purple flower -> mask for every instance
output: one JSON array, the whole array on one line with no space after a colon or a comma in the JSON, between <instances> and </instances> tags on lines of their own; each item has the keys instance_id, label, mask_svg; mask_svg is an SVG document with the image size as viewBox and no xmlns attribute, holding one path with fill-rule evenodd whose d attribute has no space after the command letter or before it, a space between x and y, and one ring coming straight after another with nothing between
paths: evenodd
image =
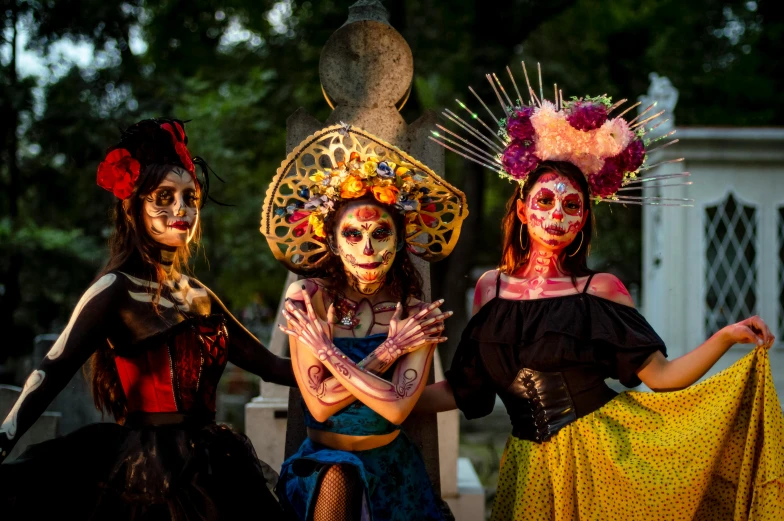
<instances>
[{"instance_id":1,"label":"purple flower","mask_svg":"<svg viewBox=\"0 0 784 521\"><path fill-rule=\"evenodd\" d=\"M607 197L615 194L621 186L623 181L625 169L622 163L622 158L620 154L611 158L607 158L601 170L595 174L589 176L588 179L592 195L600 197Z\"/></svg>"},{"instance_id":2,"label":"purple flower","mask_svg":"<svg viewBox=\"0 0 784 521\"><path fill-rule=\"evenodd\" d=\"M645 149L644 144L641 139L634 139L620 155L621 163L625 172L635 172L641 167L645 157Z\"/></svg>"},{"instance_id":3,"label":"purple flower","mask_svg":"<svg viewBox=\"0 0 784 521\"><path fill-rule=\"evenodd\" d=\"M380 177L385 178L392 178L396 176L386 161L381 161L383 162L378 163L377 167L376 172Z\"/></svg>"},{"instance_id":4,"label":"purple flower","mask_svg":"<svg viewBox=\"0 0 784 521\"><path fill-rule=\"evenodd\" d=\"M507 132L512 139L523 141L533 141L535 134L534 128L529 118L533 115L534 109L533 107L523 107L515 110L515 113L511 116L509 118L506 125Z\"/></svg>"},{"instance_id":5,"label":"purple flower","mask_svg":"<svg viewBox=\"0 0 784 521\"><path fill-rule=\"evenodd\" d=\"M608 119L607 109L604 104L595 102L585 101L575 101L568 109L567 120L573 128L584 131L592 130L601 127Z\"/></svg>"},{"instance_id":6,"label":"purple flower","mask_svg":"<svg viewBox=\"0 0 784 521\"><path fill-rule=\"evenodd\" d=\"M521 142L515 140L505 149L502 158L502 163L507 173L514 178L518 180L525 179L530 172L535 169L540 160L534 153L534 146L527 146Z\"/></svg>"}]
</instances>

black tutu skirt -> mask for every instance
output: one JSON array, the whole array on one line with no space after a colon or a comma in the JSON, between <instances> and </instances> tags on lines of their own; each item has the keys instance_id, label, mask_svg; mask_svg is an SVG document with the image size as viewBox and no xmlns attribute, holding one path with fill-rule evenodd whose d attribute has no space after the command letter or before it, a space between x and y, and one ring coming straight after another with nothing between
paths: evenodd
<instances>
[{"instance_id":1,"label":"black tutu skirt","mask_svg":"<svg viewBox=\"0 0 784 521\"><path fill-rule=\"evenodd\" d=\"M204 521L241 519L271 521L286 520L271 489L277 476L269 467L258 459L248 438L212 421L194 421L190 418L176 422L160 424L160 415L144 415L122 425L106 423L88 425L70 434L29 447L17 460L0 465L0 517L3 521L51 519L142 521Z\"/></svg>"}]
</instances>

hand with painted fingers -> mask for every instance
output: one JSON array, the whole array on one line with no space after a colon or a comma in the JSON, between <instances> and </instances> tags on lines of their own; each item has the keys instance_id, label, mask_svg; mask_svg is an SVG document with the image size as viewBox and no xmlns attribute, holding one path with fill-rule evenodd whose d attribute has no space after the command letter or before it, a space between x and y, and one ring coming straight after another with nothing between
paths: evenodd
<instances>
[{"instance_id":1,"label":"hand with painted fingers","mask_svg":"<svg viewBox=\"0 0 784 521\"><path fill-rule=\"evenodd\" d=\"M331 326L334 322L335 308L331 305L328 311L326 324L316 315L310 297L306 291L301 292L305 308L305 313L290 300L285 301L283 314L287 321L289 327L279 326L280 330L288 335L295 338L310 349L316 357L323 361L326 357L328 350L333 349Z\"/></svg>"},{"instance_id":2,"label":"hand with painted fingers","mask_svg":"<svg viewBox=\"0 0 784 521\"><path fill-rule=\"evenodd\" d=\"M724 327L720 332L729 343L734 344L752 344L769 349L775 341L775 337L771 332L769 328L759 316L754 316L737 323Z\"/></svg>"},{"instance_id":3,"label":"hand with painted fingers","mask_svg":"<svg viewBox=\"0 0 784 521\"><path fill-rule=\"evenodd\" d=\"M416 313L406 319L402 319L403 305L398 302L394 316L390 319L388 337L374 352L375 356L385 368L402 356L427 345L442 343L447 341L447 337L440 336L444 329L444 321L452 315L451 311L441 313L439 307L445 301L442 299L424 306Z\"/></svg>"}]
</instances>

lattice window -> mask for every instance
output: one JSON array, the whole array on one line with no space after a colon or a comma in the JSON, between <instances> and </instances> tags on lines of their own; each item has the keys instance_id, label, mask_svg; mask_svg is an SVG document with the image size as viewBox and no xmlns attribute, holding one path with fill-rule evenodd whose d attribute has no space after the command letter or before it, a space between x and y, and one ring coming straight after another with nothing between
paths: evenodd
<instances>
[{"instance_id":1,"label":"lattice window","mask_svg":"<svg viewBox=\"0 0 784 521\"><path fill-rule=\"evenodd\" d=\"M727 325L743 319L755 313L757 304L757 247L758 221L756 207L743 205L730 193L723 202L705 209L706 266L705 325L706 334L710 335Z\"/></svg>"},{"instance_id":2,"label":"lattice window","mask_svg":"<svg viewBox=\"0 0 784 521\"><path fill-rule=\"evenodd\" d=\"M779 343L784 342L784 206L778 207L778 244L779 248L778 255L778 286L779 290L778 301L779 305L778 310L778 333Z\"/></svg>"}]
</instances>

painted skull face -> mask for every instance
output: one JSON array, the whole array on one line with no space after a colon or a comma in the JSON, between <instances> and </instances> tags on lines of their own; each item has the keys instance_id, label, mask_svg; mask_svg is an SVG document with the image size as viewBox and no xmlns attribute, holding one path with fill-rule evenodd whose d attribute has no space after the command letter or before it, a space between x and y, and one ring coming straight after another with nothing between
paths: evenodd
<instances>
[{"instance_id":1,"label":"painted skull face","mask_svg":"<svg viewBox=\"0 0 784 521\"><path fill-rule=\"evenodd\" d=\"M550 250L561 250L573 242L585 223L585 213L583 195L578 185L568 177L553 172L543 174L532 187L525 203L517 200L517 212L523 223L527 223L528 232L531 240Z\"/></svg>"},{"instance_id":2,"label":"painted skull face","mask_svg":"<svg viewBox=\"0 0 784 521\"><path fill-rule=\"evenodd\" d=\"M393 262L396 255L397 236L394 221L388 211L376 204L358 201L345 207L334 231L339 254L347 272L354 277L360 287L377 284L383 281Z\"/></svg>"},{"instance_id":3,"label":"painted skull face","mask_svg":"<svg viewBox=\"0 0 784 521\"><path fill-rule=\"evenodd\" d=\"M167 175L157 188L144 197L143 208L143 217L146 230L155 241L165 246L176 248L184 246L192 239L198 224L199 214L199 193L193 178L191 174L183 169L175 167Z\"/></svg>"}]
</instances>

